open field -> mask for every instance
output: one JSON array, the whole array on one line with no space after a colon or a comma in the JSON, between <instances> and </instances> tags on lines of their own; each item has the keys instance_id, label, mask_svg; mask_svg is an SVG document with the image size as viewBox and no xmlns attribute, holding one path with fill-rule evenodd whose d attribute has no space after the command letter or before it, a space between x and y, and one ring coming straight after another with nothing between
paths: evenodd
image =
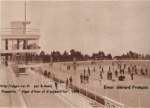
<instances>
[{"instance_id":1,"label":"open field","mask_svg":"<svg viewBox=\"0 0 150 108\"><path fill-rule=\"evenodd\" d=\"M72 77L73 81L73 84L78 86L82 88L86 88L87 91L89 91L93 92L98 95L106 97L123 104L125 105L125 108L150 108L150 103L146 100L149 100L150 98L150 61L138 60L133 60L127 61L129 60L119 61L116 60L112 61L107 60L105 61L86 61L76 62L76 66L74 69L74 63L72 62L63 62L55 63L51 66L47 67L45 67L45 69L53 74L60 79L66 81L67 78ZM118 76L122 74L120 72L119 74L119 69L118 64L122 69L125 65L124 72L125 79L123 81L119 81L117 76L116 78L115 74L115 70L118 70ZM82 84L81 81L81 74L88 74L88 69L89 67L90 71L89 79L88 84L85 80ZM134 76L133 81L128 71L128 67L132 67L135 66L136 64L137 73L133 72ZM112 73L112 79L110 80L107 79L107 72L109 71L109 67ZM100 75L99 76L102 66L104 71L103 73L103 77L101 80ZM146 68L147 70L147 74L141 74L141 69L142 69L144 73ZM68 65L71 68L67 69Z\"/></svg>"}]
</instances>

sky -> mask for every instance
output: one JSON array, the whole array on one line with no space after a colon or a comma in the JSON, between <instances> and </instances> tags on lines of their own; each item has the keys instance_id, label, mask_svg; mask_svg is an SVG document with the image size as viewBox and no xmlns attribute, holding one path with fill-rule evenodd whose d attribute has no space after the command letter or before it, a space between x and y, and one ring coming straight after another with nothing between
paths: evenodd
<instances>
[{"instance_id":1,"label":"sky","mask_svg":"<svg viewBox=\"0 0 150 108\"><path fill-rule=\"evenodd\" d=\"M107 53L112 53L112 55L117 55L125 53L131 50L139 53L150 54L150 1L119 1L59 1L39 1L33 0L35 1L27 1L27 19L31 21L30 28L36 28L40 29L41 38L40 39L40 45L44 51L50 52L53 50L58 50L62 52L65 50L70 51L68 50L73 49L81 51L85 54L86 53L90 54L102 50ZM10 22L13 21L24 20L24 2L20 1L2 1L1 4L1 25L0 23L1 28L10 27Z\"/></svg>"}]
</instances>

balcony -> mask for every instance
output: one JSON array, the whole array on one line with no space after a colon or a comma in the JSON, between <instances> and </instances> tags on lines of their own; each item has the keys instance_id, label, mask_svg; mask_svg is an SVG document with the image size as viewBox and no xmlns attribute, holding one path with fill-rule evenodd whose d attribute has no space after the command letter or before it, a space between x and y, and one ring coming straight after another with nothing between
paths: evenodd
<instances>
[{"instance_id":1,"label":"balcony","mask_svg":"<svg viewBox=\"0 0 150 108\"><path fill-rule=\"evenodd\" d=\"M7 39L11 40L22 39L34 40L38 40L40 37L40 30L39 29L27 28L26 29L22 28L4 28L3 30L2 28L1 35L1 39L3 40Z\"/></svg>"}]
</instances>

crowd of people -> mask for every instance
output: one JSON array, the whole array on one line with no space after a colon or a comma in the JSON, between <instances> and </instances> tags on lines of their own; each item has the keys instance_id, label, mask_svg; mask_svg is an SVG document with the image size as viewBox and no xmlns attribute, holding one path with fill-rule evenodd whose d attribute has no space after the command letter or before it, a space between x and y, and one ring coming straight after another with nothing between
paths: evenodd
<instances>
[{"instance_id":1,"label":"crowd of people","mask_svg":"<svg viewBox=\"0 0 150 108\"><path fill-rule=\"evenodd\" d=\"M101 79L102 81L104 77L104 75L106 75L106 79L108 80L112 80L113 81L117 79L119 81L124 81L128 76L129 74L130 79L133 80L134 80L134 76L137 75L147 76L148 74L148 68L143 66L132 65L122 64L116 64L112 63L112 64L108 66L108 70L105 66L101 65L88 66L83 68L83 72L80 73L80 80L81 84L89 83L90 76L93 74L93 75L95 75L95 77L98 77L101 83ZM105 71L104 69L105 67ZM94 74L92 73L96 73Z\"/></svg>"},{"instance_id":2,"label":"crowd of people","mask_svg":"<svg viewBox=\"0 0 150 108\"><path fill-rule=\"evenodd\" d=\"M148 67L144 66L141 66L133 64L127 64L114 63L110 64L106 64L108 65L102 64L93 64L81 66L80 65L76 66L76 73L79 74L80 83L83 84L89 84L93 79L91 78L96 78L94 79L99 80L100 84L101 84L104 79L106 80L115 81L126 81L130 79L130 80L134 80L136 76L140 75L143 76L148 76ZM68 73L70 76L65 79L67 80L64 80L66 87L67 90L71 85L72 87L72 81L73 83L74 76ZM48 77L55 77L55 75L52 75L52 73L48 71L44 71L44 73L43 74ZM66 71L70 72L73 68L74 69L72 65L66 65ZM57 82L55 82L55 87L57 90ZM80 71L78 71L78 68L80 68ZM61 71L64 69L59 70ZM76 78L75 80L77 80Z\"/></svg>"}]
</instances>

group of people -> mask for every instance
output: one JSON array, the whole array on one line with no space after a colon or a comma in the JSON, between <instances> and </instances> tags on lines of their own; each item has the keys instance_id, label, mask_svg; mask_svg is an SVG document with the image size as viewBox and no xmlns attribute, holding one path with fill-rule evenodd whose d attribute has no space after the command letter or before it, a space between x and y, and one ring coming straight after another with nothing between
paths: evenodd
<instances>
[{"instance_id":1,"label":"group of people","mask_svg":"<svg viewBox=\"0 0 150 108\"><path fill-rule=\"evenodd\" d=\"M108 80L115 80L116 78L120 81L124 81L125 80L127 76L125 75L129 75L132 81L133 79L134 81L134 75L140 75L147 76L148 74L148 68L146 67L141 66L139 67L136 65L119 64L114 65L116 64L112 63L112 65L110 65L106 74L107 81ZM87 69L84 68L82 73L80 73L80 80L81 84L84 83L89 83L89 79L91 75L92 71L94 74L95 72L99 74L98 77L99 75L99 80L101 81L104 77L104 72L105 74L104 67L101 65L100 64L98 68L95 67L97 66L93 66L92 65L93 69L88 66Z\"/></svg>"},{"instance_id":2,"label":"group of people","mask_svg":"<svg viewBox=\"0 0 150 108\"><path fill-rule=\"evenodd\" d=\"M93 69L90 69L89 65L87 69L84 68L83 72L80 73L80 80L81 84L88 84L89 82L89 80L91 76L92 72L95 73L96 73L96 69L94 66ZM104 79L103 78L103 75L104 71L103 66L101 69L100 67L99 74L100 80Z\"/></svg>"},{"instance_id":3,"label":"group of people","mask_svg":"<svg viewBox=\"0 0 150 108\"><path fill-rule=\"evenodd\" d=\"M90 71L88 67L88 74L84 68L84 72L80 74L80 80L81 84L85 83L83 84L88 83L89 83Z\"/></svg>"},{"instance_id":4,"label":"group of people","mask_svg":"<svg viewBox=\"0 0 150 108\"><path fill-rule=\"evenodd\" d=\"M43 74L45 75L43 76L51 77L51 72L46 70L45 70Z\"/></svg>"},{"instance_id":5,"label":"group of people","mask_svg":"<svg viewBox=\"0 0 150 108\"><path fill-rule=\"evenodd\" d=\"M124 63L125 64L117 63L113 63L107 67L108 70L106 70L106 66L104 65L94 65L96 64L90 66L84 67L82 73L81 71L79 78L80 76L80 83L83 84L88 84L90 81L91 75L95 77L96 79L98 76L98 80L101 82L104 78L105 76L103 75L106 75L106 79L109 80L113 80L111 81L118 79L120 81L124 81L126 79L127 75L129 75L132 81L133 79L134 81L134 76L136 75L140 75L147 76L148 74L148 69L147 67L134 65L132 64L131 66L130 64L128 65ZM66 79L65 83L66 85L66 89L70 87L71 86L73 81L72 76L71 76L67 78ZM52 75L53 74L49 71L44 71L44 73L43 74L48 77L51 77ZM69 66L68 64L66 69L69 71L71 67L70 64ZM57 90L57 82L55 82L55 86ZM105 67L105 71L104 69Z\"/></svg>"},{"instance_id":6,"label":"group of people","mask_svg":"<svg viewBox=\"0 0 150 108\"><path fill-rule=\"evenodd\" d=\"M131 80L135 79L134 78L134 75L142 75L147 76L148 74L148 68L147 67L139 66L139 67L136 65L130 65L122 64L124 65L118 64L118 69L115 70L115 76L121 78L118 80L122 80L121 77L124 79L125 79L125 74L131 75L130 76Z\"/></svg>"}]
</instances>

